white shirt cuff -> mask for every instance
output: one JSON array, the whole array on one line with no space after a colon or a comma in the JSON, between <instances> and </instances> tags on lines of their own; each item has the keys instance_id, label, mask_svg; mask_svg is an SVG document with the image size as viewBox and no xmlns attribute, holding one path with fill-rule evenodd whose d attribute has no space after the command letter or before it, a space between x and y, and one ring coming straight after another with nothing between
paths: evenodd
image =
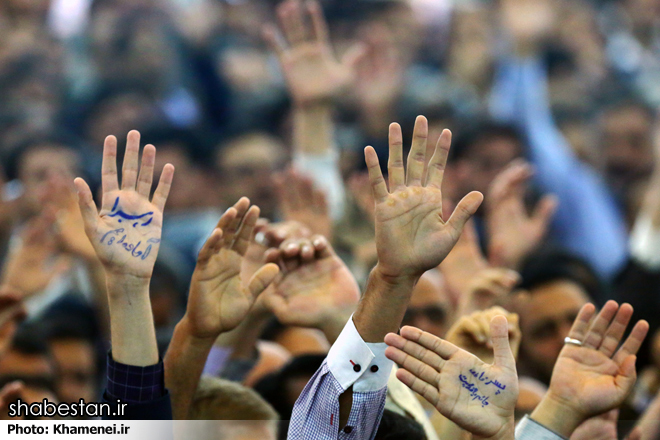
<instances>
[{"instance_id":1,"label":"white shirt cuff","mask_svg":"<svg viewBox=\"0 0 660 440\"><path fill-rule=\"evenodd\" d=\"M387 347L386 343L366 343L358 332L351 317L330 350L326 361L330 371L345 391L353 385L353 392L367 392L376 391L386 387L393 364L393 362L386 358L384 352Z\"/></svg>"},{"instance_id":2,"label":"white shirt cuff","mask_svg":"<svg viewBox=\"0 0 660 440\"><path fill-rule=\"evenodd\" d=\"M660 269L660 230L653 228L652 217L647 214L641 213L637 218L630 236L630 245L631 255L640 263L649 269Z\"/></svg>"},{"instance_id":3,"label":"white shirt cuff","mask_svg":"<svg viewBox=\"0 0 660 440\"><path fill-rule=\"evenodd\" d=\"M525 415L523 419L517 424L515 431L515 440L565 440L565 438L535 421Z\"/></svg>"}]
</instances>

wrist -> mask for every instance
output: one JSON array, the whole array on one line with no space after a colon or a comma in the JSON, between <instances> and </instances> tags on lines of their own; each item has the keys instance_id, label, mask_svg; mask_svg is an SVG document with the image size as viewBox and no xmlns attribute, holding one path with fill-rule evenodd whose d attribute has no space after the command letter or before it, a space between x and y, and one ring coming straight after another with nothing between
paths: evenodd
<instances>
[{"instance_id":1,"label":"wrist","mask_svg":"<svg viewBox=\"0 0 660 440\"><path fill-rule=\"evenodd\" d=\"M124 273L114 272L105 268L106 284L109 298L128 296L126 295L144 294L148 297L149 293L150 277L145 277Z\"/></svg>"},{"instance_id":2,"label":"wrist","mask_svg":"<svg viewBox=\"0 0 660 440\"><path fill-rule=\"evenodd\" d=\"M378 262L372 271L371 275L377 280L387 285L395 287L412 285L414 286L422 275L407 273L385 267Z\"/></svg>"},{"instance_id":3,"label":"wrist","mask_svg":"<svg viewBox=\"0 0 660 440\"><path fill-rule=\"evenodd\" d=\"M494 435L485 437L476 435L472 436L473 440L513 440L515 437L515 421L513 415L512 415L502 428Z\"/></svg>"},{"instance_id":4,"label":"wrist","mask_svg":"<svg viewBox=\"0 0 660 440\"><path fill-rule=\"evenodd\" d=\"M198 333L194 325L191 321L187 313L186 313L176 326L175 331L180 332L185 338L191 346L202 348L209 348L213 345L219 334L211 335L203 335Z\"/></svg>"},{"instance_id":5,"label":"wrist","mask_svg":"<svg viewBox=\"0 0 660 440\"><path fill-rule=\"evenodd\" d=\"M568 438L572 433L587 417L580 412L579 409L570 405L564 400L553 395L549 390L535 409L530 416L531 419L556 433Z\"/></svg>"}]
</instances>

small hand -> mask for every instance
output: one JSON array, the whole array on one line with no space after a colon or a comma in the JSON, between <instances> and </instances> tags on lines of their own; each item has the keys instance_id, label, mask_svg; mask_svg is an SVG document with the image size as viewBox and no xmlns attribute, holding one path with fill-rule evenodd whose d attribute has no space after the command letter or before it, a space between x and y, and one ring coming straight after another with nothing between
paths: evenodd
<instances>
[{"instance_id":1,"label":"small hand","mask_svg":"<svg viewBox=\"0 0 660 440\"><path fill-rule=\"evenodd\" d=\"M40 215L30 221L21 235L21 240L19 245L11 251L3 271L2 280L3 284L18 292L25 298L43 291L54 278L68 270L69 266L68 262L57 255L57 247L53 232L53 226L55 222L54 212L50 210L44 210Z\"/></svg>"},{"instance_id":2,"label":"small hand","mask_svg":"<svg viewBox=\"0 0 660 440\"><path fill-rule=\"evenodd\" d=\"M486 310L475 312L469 315L463 316L448 330L445 340L473 354L486 363L491 363L493 360L493 346L491 338L491 334L490 323L495 316L500 315L505 316L508 322L509 342L514 357L517 355L521 339L521 333L518 322L518 314L510 313L500 307L492 307Z\"/></svg>"},{"instance_id":3,"label":"small hand","mask_svg":"<svg viewBox=\"0 0 660 440\"><path fill-rule=\"evenodd\" d=\"M569 333L569 337L581 342L582 346L566 344L560 353L554 368L548 392L532 415L533 419L567 437L584 420L618 407L630 393L636 380L635 357L649 329L647 321L640 321L635 325L626 341L618 347L632 316L633 308L628 304L619 305L613 301L608 301L597 316L592 320L596 308L591 304L586 304L580 311Z\"/></svg>"},{"instance_id":4,"label":"small hand","mask_svg":"<svg viewBox=\"0 0 660 440\"><path fill-rule=\"evenodd\" d=\"M456 243L466 222L476 211L484 198L480 192L472 192L463 198L447 221L442 218L442 194L441 187L451 141L451 131L444 130L437 143L435 152L429 162L427 176L424 176L428 130L428 122L422 115L416 120L411 151L407 160L407 172L404 172L401 127L395 123L390 125L389 137L390 149L388 166L389 174L389 190L382 175L376 151L370 146L364 150L375 202L376 242L378 253L378 265L382 273L391 277L408 276L413 278L440 264Z\"/></svg>"},{"instance_id":5,"label":"small hand","mask_svg":"<svg viewBox=\"0 0 660 440\"><path fill-rule=\"evenodd\" d=\"M278 197L280 210L284 221L292 221L302 223L316 234L331 238L332 228L332 221L329 214L325 192L315 187L311 178L301 175L293 169L289 169L274 179Z\"/></svg>"},{"instance_id":6,"label":"small hand","mask_svg":"<svg viewBox=\"0 0 660 440\"><path fill-rule=\"evenodd\" d=\"M212 234L201 249L192 279L186 315L192 334L199 338L215 338L220 334L236 327L247 315L259 294L268 287L279 271L275 264L266 264L255 271L249 280L244 280L241 276L241 267L259 216L259 207L251 206L248 198L242 198L224 213Z\"/></svg>"},{"instance_id":7,"label":"small hand","mask_svg":"<svg viewBox=\"0 0 660 440\"><path fill-rule=\"evenodd\" d=\"M7 384L0 389L0 419L4 419L7 414L9 408L8 407L10 403L22 397L23 392L25 387L23 383L19 381L14 381Z\"/></svg>"},{"instance_id":8,"label":"small hand","mask_svg":"<svg viewBox=\"0 0 660 440\"><path fill-rule=\"evenodd\" d=\"M495 266L502 266L514 269L518 267L526 255L539 246L546 234L557 206L557 199L553 196L545 196L540 200L533 213L529 215L524 203L525 183L533 173L531 166L523 161L514 161L497 176L490 186L486 204L487 210L487 225L489 237L489 261Z\"/></svg>"},{"instance_id":9,"label":"small hand","mask_svg":"<svg viewBox=\"0 0 660 440\"><path fill-rule=\"evenodd\" d=\"M334 55L329 40L329 32L318 1L306 1L304 6L300 0L287 0L278 5L277 12L284 38L281 37L277 29L272 25L264 26L264 37L277 54L293 100L296 105L303 107L328 101L335 97L353 82L355 65L361 56L362 50L358 45L350 49L339 63ZM283 43L285 38L288 47Z\"/></svg>"},{"instance_id":10,"label":"small hand","mask_svg":"<svg viewBox=\"0 0 660 440\"><path fill-rule=\"evenodd\" d=\"M461 427L477 436L496 438L513 438L514 410L518 395L518 381L513 353L509 347L507 321L503 316L496 316L491 322L491 330L495 362L491 365L485 363L473 355L448 342L413 327L402 327L400 336L392 333L386 336L385 341L389 346L386 351L386 356L402 367L397 372L397 378L426 399L443 415Z\"/></svg>"},{"instance_id":11,"label":"small hand","mask_svg":"<svg viewBox=\"0 0 660 440\"><path fill-rule=\"evenodd\" d=\"M271 249L267 255L268 261L279 262L282 272L274 284L274 291L264 299L279 321L286 325L291 325L316 328L325 332L329 339L336 338L350 316L354 311L360 297L359 287L350 271L334 251L326 239L321 236L315 236L310 239L288 239L277 249Z\"/></svg>"},{"instance_id":12,"label":"small hand","mask_svg":"<svg viewBox=\"0 0 660 440\"><path fill-rule=\"evenodd\" d=\"M103 154L102 175L103 192L101 210L97 212L90 188L82 178L75 179L79 202L85 226L85 231L107 273L131 276L142 279L150 279L160 245L163 212L174 174L174 168L170 163L164 166L159 183L150 202L149 198L151 192L156 150L152 144L144 147L141 169L138 176L138 164L140 145L140 133L134 130L128 134L122 174L122 184L119 188L117 173L117 139L113 136L108 136L105 141Z\"/></svg>"}]
</instances>

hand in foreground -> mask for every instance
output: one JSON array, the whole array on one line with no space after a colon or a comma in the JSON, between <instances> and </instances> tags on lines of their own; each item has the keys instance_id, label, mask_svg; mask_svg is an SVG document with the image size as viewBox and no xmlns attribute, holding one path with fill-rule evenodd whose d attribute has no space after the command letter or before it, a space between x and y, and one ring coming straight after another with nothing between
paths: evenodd
<instances>
[{"instance_id":1,"label":"hand in foreground","mask_svg":"<svg viewBox=\"0 0 660 440\"><path fill-rule=\"evenodd\" d=\"M598 315L592 320L596 308L591 304L586 304L580 311L569 333L569 337L579 342L581 346L567 343L561 351L554 368L548 392L531 416L536 421L562 435L567 437L586 419L604 413L620 406L632 390L636 379L635 356L648 332L648 322L641 320L635 325L626 341L619 347L620 342L633 314L633 308L628 304L619 305L613 301L608 301Z\"/></svg>"},{"instance_id":2,"label":"hand in foreground","mask_svg":"<svg viewBox=\"0 0 660 440\"><path fill-rule=\"evenodd\" d=\"M448 331L444 339L460 348L473 354L484 362L489 363L493 363L493 347L490 323L495 316L502 315L508 320L509 344L514 357L516 357L519 349L521 338L521 332L518 323L518 315L514 313L510 313L501 307L492 307L486 310L475 312L469 315L462 316Z\"/></svg>"},{"instance_id":3,"label":"hand in foreground","mask_svg":"<svg viewBox=\"0 0 660 440\"><path fill-rule=\"evenodd\" d=\"M193 274L185 319L188 323L192 335L199 338L216 338L219 334L235 328L247 315L259 294L266 289L279 272L276 264L265 264L255 271L248 280L242 279L241 270L244 258L252 237L259 215L259 207L250 206L250 201L244 197L224 213L213 232L200 251L196 267Z\"/></svg>"},{"instance_id":4,"label":"hand in foreground","mask_svg":"<svg viewBox=\"0 0 660 440\"><path fill-rule=\"evenodd\" d=\"M104 145L102 172L103 193L101 209L98 213L89 187L83 179L76 177L75 182L79 197L79 203L85 226L85 231L108 275L132 276L137 279L150 279L160 245L163 212L175 169L170 163L164 166L159 183L150 202L156 150L153 145L144 146L141 168L138 176L138 164L140 145L140 134L136 131L132 131L128 134L122 174L122 184L119 188L117 173L117 139L113 136L107 136Z\"/></svg>"},{"instance_id":5,"label":"hand in foreground","mask_svg":"<svg viewBox=\"0 0 660 440\"><path fill-rule=\"evenodd\" d=\"M525 256L540 245L547 232L554 213L557 207L557 201L554 196L546 195L539 201L532 214L528 214L524 201L525 185L533 173L531 166L523 161L514 161L499 174L495 178L490 187L487 199L487 227L489 235L489 261L496 266L502 266L514 269L518 268Z\"/></svg>"},{"instance_id":6,"label":"hand in foreground","mask_svg":"<svg viewBox=\"0 0 660 440\"><path fill-rule=\"evenodd\" d=\"M340 62L335 58L330 44L328 28L323 16L321 7L317 1L287 0L278 5L277 12L284 38L280 37L278 30L272 25L264 26L264 35L268 43L277 54L293 100L295 104L302 107L326 102L336 96L353 82L355 74L355 66L363 51L357 46L349 50Z\"/></svg>"},{"instance_id":7,"label":"hand in foreground","mask_svg":"<svg viewBox=\"0 0 660 440\"><path fill-rule=\"evenodd\" d=\"M331 343L335 340L355 309L360 297L359 287L352 274L324 237L316 235L310 239L288 239L277 249L271 249L267 255L268 261L280 263L281 273L274 283L274 292L268 294L264 299L279 321L286 325L291 325L316 328L322 330Z\"/></svg>"},{"instance_id":8,"label":"hand in foreground","mask_svg":"<svg viewBox=\"0 0 660 440\"><path fill-rule=\"evenodd\" d=\"M475 356L446 341L413 327L402 327L400 336L392 333L386 336L385 341L389 346L386 351L386 356L402 367L397 372L397 378L426 399L444 416L472 434L480 437L513 439L514 421L514 410L518 395L518 381L514 357L509 344L506 318L497 315L490 323L495 361L492 365L483 362Z\"/></svg>"},{"instance_id":9,"label":"hand in foreground","mask_svg":"<svg viewBox=\"0 0 660 440\"><path fill-rule=\"evenodd\" d=\"M383 177L375 150L370 146L364 150L376 206L375 212L376 226L376 242L378 253L378 268L383 276L417 278L426 271L438 266L456 243L466 222L477 210L484 197L480 192L471 192L462 199L447 222L442 218L442 182L451 142L451 131L444 130L437 143L434 153L427 165L426 150L428 131L428 123L425 117L419 116L415 123L412 146L407 162L407 169L404 173L401 127L397 123L390 124L389 135L390 150L388 166L389 174L389 190ZM424 173L426 164L429 172Z\"/></svg>"}]
</instances>

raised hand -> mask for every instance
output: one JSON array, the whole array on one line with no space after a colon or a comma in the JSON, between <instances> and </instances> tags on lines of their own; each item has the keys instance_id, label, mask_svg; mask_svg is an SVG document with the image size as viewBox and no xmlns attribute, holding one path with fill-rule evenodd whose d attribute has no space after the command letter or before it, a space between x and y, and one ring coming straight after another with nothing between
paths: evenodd
<instances>
[{"instance_id":1,"label":"raised hand","mask_svg":"<svg viewBox=\"0 0 660 440\"><path fill-rule=\"evenodd\" d=\"M282 271L274 284L274 291L264 298L267 305L282 324L316 328L322 330L332 344L355 309L360 297L359 287L350 271L337 255L324 237L316 235L310 239L288 239L277 249L272 249L267 256L268 261L279 262Z\"/></svg>"},{"instance_id":2,"label":"raised hand","mask_svg":"<svg viewBox=\"0 0 660 440\"><path fill-rule=\"evenodd\" d=\"M493 265L508 267L514 269L518 267L526 255L539 246L546 234L553 215L557 207L557 201L555 197L547 195L542 198L531 215L527 213L524 201L525 183L532 176L533 171L530 165L521 160L513 162L495 178L490 187L486 203L487 211L487 226L489 237L488 252L490 261Z\"/></svg>"},{"instance_id":3,"label":"raised hand","mask_svg":"<svg viewBox=\"0 0 660 440\"><path fill-rule=\"evenodd\" d=\"M633 308L628 304L619 305L613 301L608 301L594 320L595 308L592 304L585 305L580 311L568 335L575 343L567 343L561 351L554 368L548 393L532 414L533 419L558 433L568 437L579 424L591 417L608 411L621 405L631 391L636 380L635 362L637 353L649 329L647 321L638 321L626 341L618 347L632 316Z\"/></svg>"},{"instance_id":4,"label":"raised hand","mask_svg":"<svg viewBox=\"0 0 660 440\"><path fill-rule=\"evenodd\" d=\"M325 194L322 190L315 187L312 179L290 169L276 176L274 182L276 187L280 210L284 221L290 221L302 223L316 234L331 238L332 228L332 223Z\"/></svg>"},{"instance_id":5,"label":"raised hand","mask_svg":"<svg viewBox=\"0 0 660 440\"><path fill-rule=\"evenodd\" d=\"M484 363L480 359L464 350L442 339L413 327L402 327L400 336L392 333L386 336L385 341L389 346L386 351L386 356L402 367L397 372L397 378L426 399L445 417L476 436L483 437L509 439L513 438L514 421L514 410L518 395L518 381L514 356L509 345L507 323L503 316L496 316L490 321L495 363L491 365Z\"/></svg>"},{"instance_id":6,"label":"raised hand","mask_svg":"<svg viewBox=\"0 0 660 440\"><path fill-rule=\"evenodd\" d=\"M147 279L151 276L160 245L163 216L163 212L174 174L174 168L170 163L164 166L159 183L150 201L156 150L152 144L144 147L141 166L138 175L138 166L140 146L140 133L134 130L128 133L122 173L122 183L120 188L118 181L116 160L117 156L117 139L113 136L107 136L104 145L102 171L103 196L100 212L97 211L89 186L82 178L75 178L75 184L78 192L80 209L82 213L86 234L107 272Z\"/></svg>"},{"instance_id":7,"label":"raised hand","mask_svg":"<svg viewBox=\"0 0 660 440\"><path fill-rule=\"evenodd\" d=\"M32 219L21 234L19 245L11 251L3 269L2 278L2 284L19 293L22 299L43 291L54 278L66 271L69 267L68 262L60 258L57 254L57 244L53 234L55 219L53 211L45 210L37 217Z\"/></svg>"},{"instance_id":8,"label":"raised hand","mask_svg":"<svg viewBox=\"0 0 660 440\"><path fill-rule=\"evenodd\" d=\"M540 42L551 33L556 23L557 12L551 0L505 0L500 3L500 14L503 26L509 33L515 44L517 50L522 56L534 51Z\"/></svg>"},{"instance_id":9,"label":"raised hand","mask_svg":"<svg viewBox=\"0 0 660 440\"><path fill-rule=\"evenodd\" d=\"M378 265L383 275L393 277L418 277L426 271L439 265L456 243L466 222L477 210L484 197L480 192L471 192L462 199L447 222L442 218L442 194L441 187L451 141L451 131L444 130L437 143L434 154L428 163L428 171L425 177L426 148L428 133L428 121L420 115L415 122L412 146L407 162L407 170L404 171L401 128L397 123L390 124L389 135L390 150L388 166L389 176L389 189L383 177L375 150L369 146L364 151L375 201L376 241L378 252Z\"/></svg>"},{"instance_id":10,"label":"raised hand","mask_svg":"<svg viewBox=\"0 0 660 440\"><path fill-rule=\"evenodd\" d=\"M520 346L521 336L521 332L518 323L518 315L507 311L500 307L492 307L486 310L477 311L469 315L463 316L449 329L445 337L445 340L473 354L486 363L492 363L493 359L493 347L490 323L495 316L500 315L504 316L508 321L509 343L512 352L516 357Z\"/></svg>"},{"instance_id":11,"label":"raised hand","mask_svg":"<svg viewBox=\"0 0 660 440\"><path fill-rule=\"evenodd\" d=\"M286 0L278 6L277 13L284 38L280 36L275 26L267 24L264 28L264 37L277 54L293 100L296 105L303 107L328 101L336 96L353 82L355 74L355 65L361 55L362 50L357 46L349 50L340 62L333 53L329 39L329 32L319 3L315 1Z\"/></svg>"},{"instance_id":12,"label":"raised hand","mask_svg":"<svg viewBox=\"0 0 660 440\"><path fill-rule=\"evenodd\" d=\"M242 263L252 237L259 215L259 208L251 205L249 199L243 197L232 207L227 210L220 219L215 229L200 251L191 283L186 319L192 335L199 338L215 338L221 333L235 328L247 315L259 294L271 283L279 271L276 264L265 264L253 273L250 279L242 279L241 274Z\"/></svg>"}]
</instances>

